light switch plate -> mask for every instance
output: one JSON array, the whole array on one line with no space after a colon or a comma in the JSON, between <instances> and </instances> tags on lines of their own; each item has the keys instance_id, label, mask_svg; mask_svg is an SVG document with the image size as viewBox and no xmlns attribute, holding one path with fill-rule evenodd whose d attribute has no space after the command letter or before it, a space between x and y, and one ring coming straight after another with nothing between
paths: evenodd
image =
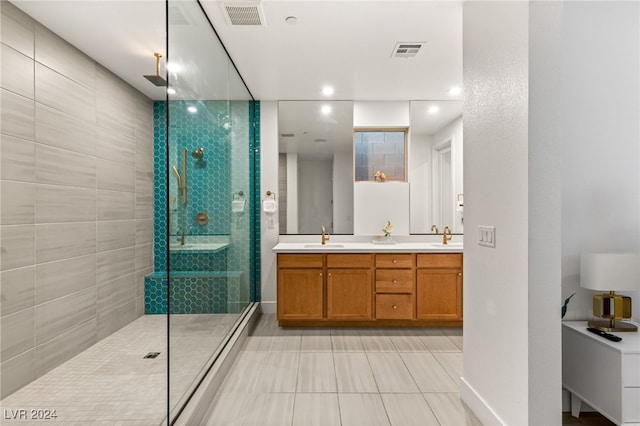
<instances>
[{"instance_id":1,"label":"light switch plate","mask_svg":"<svg viewBox=\"0 0 640 426\"><path fill-rule=\"evenodd\" d=\"M478 238L478 244L482 246L495 247L495 226L485 226L479 225L478 228L479 233Z\"/></svg>"}]
</instances>

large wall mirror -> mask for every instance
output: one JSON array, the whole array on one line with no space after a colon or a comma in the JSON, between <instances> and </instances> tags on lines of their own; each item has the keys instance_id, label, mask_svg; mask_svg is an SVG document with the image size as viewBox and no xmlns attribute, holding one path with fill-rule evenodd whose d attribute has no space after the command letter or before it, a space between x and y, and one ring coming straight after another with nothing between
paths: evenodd
<instances>
[{"instance_id":1,"label":"large wall mirror","mask_svg":"<svg viewBox=\"0 0 640 426\"><path fill-rule=\"evenodd\" d=\"M280 234L320 234L322 225L329 233L353 235L354 189L354 160L354 101L280 101L278 109L279 159L279 220ZM440 233L446 225L455 233L463 233L462 141L462 101L410 101L410 123L407 152L409 169L410 201L404 208L410 211L410 234L423 234Z\"/></svg>"}]
</instances>

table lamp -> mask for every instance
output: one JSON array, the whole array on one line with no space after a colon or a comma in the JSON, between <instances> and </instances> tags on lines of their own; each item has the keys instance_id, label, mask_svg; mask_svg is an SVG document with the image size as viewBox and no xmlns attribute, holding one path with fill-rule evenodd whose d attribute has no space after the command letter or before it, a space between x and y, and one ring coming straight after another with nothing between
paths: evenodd
<instances>
[{"instance_id":1,"label":"table lamp","mask_svg":"<svg viewBox=\"0 0 640 426\"><path fill-rule=\"evenodd\" d=\"M637 326L619 320L631 318L631 297L617 295L614 291L640 291L640 255L636 253L589 253L581 255L580 282L581 287L592 290L606 291L607 293L594 295L593 302L593 315L604 320L589 321L589 327L608 332L637 331Z\"/></svg>"}]
</instances>

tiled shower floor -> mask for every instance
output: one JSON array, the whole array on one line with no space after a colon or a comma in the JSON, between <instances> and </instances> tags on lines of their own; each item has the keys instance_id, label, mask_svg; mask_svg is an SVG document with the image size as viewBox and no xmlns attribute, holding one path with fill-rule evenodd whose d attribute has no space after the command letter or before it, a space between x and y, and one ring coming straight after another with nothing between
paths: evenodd
<instances>
[{"instance_id":1,"label":"tiled shower floor","mask_svg":"<svg viewBox=\"0 0 640 426\"><path fill-rule=\"evenodd\" d=\"M54 422L65 425L157 425L165 418L167 406L167 321L166 315L148 315L140 318L1 401L0 424L45 424ZM237 318L238 314L204 314L200 315L176 315L171 318L170 326L171 344L171 398L174 403L190 385ZM27 416L31 409L55 410L57 418L52 420L27 421L23 420L10 421L21 409L27 409ZM156 359L142 359L149 352L161 352Z\"/></svg>"}]
</instances>

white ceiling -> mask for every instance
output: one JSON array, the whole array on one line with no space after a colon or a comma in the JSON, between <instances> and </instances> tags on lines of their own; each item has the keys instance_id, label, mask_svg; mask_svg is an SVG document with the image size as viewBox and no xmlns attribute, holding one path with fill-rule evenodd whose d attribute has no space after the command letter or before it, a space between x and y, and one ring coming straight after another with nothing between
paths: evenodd
<instances>
[{"instance_id":1,"label":"white ceiling","mask_svg":"<svg viewBox=\"0 0 640 426\"><path fill-rule=\"evenodd\" d=\"M262 0L266 26L254 27L229 26L218 1L203 0L202 4L254 97L260 100L301 100L326 98L319 92L327 83L336 89L332 99L393 100L462 99L462 95L451 97L446 92L448 87L462 85L462 0L424 1L364 1L300 0L294 1ZM164 90L156 87L141 76L155 73L153 52L165 53L165 5L163 0L128 1L124 0L99 1L12 0L17 6L154 100L164 98ZM412 59L390 59L395 42L417 42L427 42L422 52ZM194 39L188 42L191 49L211 52L213 36L207 37L200 27ZM287 16L295 16L298 24L290 25L284 22Z\"/></svg>"}]
</instances>

